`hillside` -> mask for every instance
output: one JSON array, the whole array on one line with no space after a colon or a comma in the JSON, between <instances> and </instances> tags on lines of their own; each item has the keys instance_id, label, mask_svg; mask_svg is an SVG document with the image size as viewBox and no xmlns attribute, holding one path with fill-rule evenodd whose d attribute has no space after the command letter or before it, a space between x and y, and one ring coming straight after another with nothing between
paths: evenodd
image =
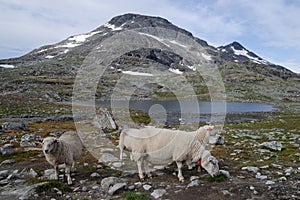
<instances>
[{"instance_id":1,"label":"hillside","mask_svg":"<svg viewBox=\"0 0 300 200\"><path fill-rule=\"evenodd\" d=\"M191 85L199 100L210 100L210 91L215 89L208 81L213 74L204 74L213 67L218 68L226 90L226 98L230 101L299 101L300 81L300 76L281 66L269 62L250 51L237 42L217 48L209 45L206 41L195 37L189 32L174 25L167 20L159 17L153 17L134 14L126 14L113 18L107 23L88 33L72 36L56 44L43 46L28 53L18 58L0 60L0 83L0 96L29 98L53 101L71 101L74 81L79 70L86 66L86 61L92 55L96 56L100 55L104 44L125 34L132 33L138 35L138 40L146 41L151 45L129 51L111 60L109 66L105 66L105 71L100 78L96 93L96 99L110 99L118 82L125 74L134 80L130 83L125 83L122 87L115 90L130 95L136 99L171 99L185 94L180 92L175 95L171 89L158 82L146 84L141 88L137 87L138 82L151 73L165 74L168 80L173 80L178 90L184 91L185 85ZM193 65L192 53L186 57L178 54L182 49L186 49L186 45L197 45L197 60L199 65L197 69ZM120 48L125 46L122 41L118 43L113 44ZM134 88L134 94L129 94L128 88ZM180 81L182 78L187 80L186 82ZM188 50L193 52L193 46ZM156 48L151 47L152 43Z\"/></svg>"}]
</instances>

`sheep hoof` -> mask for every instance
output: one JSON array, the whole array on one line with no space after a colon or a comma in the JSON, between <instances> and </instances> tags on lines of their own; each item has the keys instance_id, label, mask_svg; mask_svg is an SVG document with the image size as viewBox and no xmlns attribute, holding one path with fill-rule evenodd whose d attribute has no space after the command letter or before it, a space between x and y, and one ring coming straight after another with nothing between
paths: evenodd
<instances>
[{"instance_id":1,"label":"sheep hoof","mask_svg":"<svg viewBox=\"0 0 300 200\"><path fill-rule=\"evenodd\" d=\"M186 181L183 179L179 179L180 182L184 183Z\"/></svg>"}]
</instances>

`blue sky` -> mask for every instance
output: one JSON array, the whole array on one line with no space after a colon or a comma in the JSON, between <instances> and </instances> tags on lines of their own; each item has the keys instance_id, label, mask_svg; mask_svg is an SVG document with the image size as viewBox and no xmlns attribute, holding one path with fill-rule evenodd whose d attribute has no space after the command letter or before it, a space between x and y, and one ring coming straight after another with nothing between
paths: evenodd
<instances>
[{"instance_id":1,"label":"blue sky","mask_svg":"<svg viewBox=\"0 0 300 200\"><path fill-rule=\"evenodd\" d=\"M0 24L1 28L0 35L0 58L18 57L30 51L43 45L56 43L70 36L88 32L105 23L115 16L126 13L136 13L164 17L176 25L186 29L215 47L228 44L234 41L238 41L249 50L254 52L263 58L271 62L282 65L295 72L300 73L300 1L296 0L241 0L237 1L231 0L147 0L143 1L137 0L86 0L82 1L60 0L9 0L0 0L0 15L1 19Z\"/></svg>"}]
</instances>

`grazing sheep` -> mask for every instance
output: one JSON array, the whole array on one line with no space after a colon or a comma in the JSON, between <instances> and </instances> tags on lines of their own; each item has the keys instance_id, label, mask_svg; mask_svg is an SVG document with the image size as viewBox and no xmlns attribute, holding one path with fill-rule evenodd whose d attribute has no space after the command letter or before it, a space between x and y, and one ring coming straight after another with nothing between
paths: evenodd
<instances>
[{"instance_id":1,"label":"grazing sheep","mask_svg":"<svg viewBox=\"0 0 300 200\"><path fill-rule=\"evenodd\" d=\"M200 143L205 146L208 144L210 135L210 130L211 132L214 128L214 126L206 125L202 127L201 127L197 130L192 132L188 132L192 134L193 134Z\"/></svg>"},{"instance_id":2,"label":"grazing sheep","mask_svg":"<svg viewBox=\"0 0 300 200\"><path fill-rule=\"evenodd\" d=\"M151 176L149 168L148 163L149 162L153 164L168 164L175 161L177 165L178 169L178 175L179 181L184 181L184 177L182 175L182 167L184 162L188 165L197 162L202 156L205 151L205 145L203 145L191 134L187 132L183 131L176 131L167 129L151 128L145 128L141 129L126 129L121 132L119 143L120 153L120 158L122 161L122 157L124 148L131 151L133 160L137 162L139 176L143 181L144 177L143 172L143 168L148 176ZM207 170L212 176L216 175L219 171L218 166L214 168L217 170ZM205 159L216 160L211 157ZM211 165L205 165L205 167L211 167ZM213 163L211 164L218 164L217 162Z\"/></svg>"},{"instance_id":3,"label":"grazing sheep","mask_svg":"<svg viewBox=\"0 0 300 200\"><path fill-rule=\"evenodd\" d=\"M67 181L69 185L73 183L72 182L70 174L71 168L75 166L74 165L75 159L79 158L81 156L82 150L82 144L80 139L76 132L71 132L71 131L65 133L58 138L52 137L48 137L43 140L43 151L47 161L52 165L54 166L55 172L55 179L58 179L58 165L61 164L65 164L66 166L65 173L67 177Z\"/></svg>"},{"instance_id":4,"label":"grazing sheep","mask_svg":"<svg viewBox=\"0 0 300 200\"><path fill-rule=\"evenodd\" d=\"M193 135L201 144L202 145L206 148L206 147L209 142L210 134L210 130L211 132L214 128L214 126L206 125L202 127L201 126L198 130L191 132L187 132ZM191 168L195 167L196 163L193 163L187 167L190 169L193 169ZM200 165L199 168L200 170Z\"/></svg>"}]
</instances>

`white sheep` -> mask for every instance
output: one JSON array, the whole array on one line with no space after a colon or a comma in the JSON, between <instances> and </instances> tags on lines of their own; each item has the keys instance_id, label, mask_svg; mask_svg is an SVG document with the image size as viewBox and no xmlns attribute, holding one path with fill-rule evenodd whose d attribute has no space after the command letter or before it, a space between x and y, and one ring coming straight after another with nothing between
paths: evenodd
<instances>
[{"instance_id":1,"label":"white sheep","mask_svg":"<svg viewBox=\"0 0 300 200\"><path fill-rule=\"evenodd\" d=\"M187 132L190 133L203 145L206 146L208 144L210 135L210 130L211 132L214 128L214 126L206 125L202 127L201 126L198 130L191 132Z\"/></svg>"},{"instance_id":2,"label":"white sheep","mask_svg":"<svg viewBox=\"0 0 300 200\"><path fill-rule=\"evenodd\" d=\"M148 163L149 162L153 164L168 164L175 161L177 165L178 169L178 175L179 181L184 181L184 177L182 175L182 167L184 162L188 165L197 162L201 158L205 151L205 146L200 143L193 135L184 131L176 131L167 129L151 128L144 128L142 129L126 129L121 132L119 143L120 153L120 158L122 161L122 157L124 148L131 151L133 160L137 162L139 176L143 181L144 177L143 172L143 168L147 175L151 177L149 168ZM211 165L208 165L203 166L212 176L217 175L219 172L218 164L213 156L211 156L205 159L212 160ZM216 165L213 168L212 165ZM209 166L211 169L208 169Z\"/></svg>"},{"instance_id":3,"label":"white sheep","mask_svg":"<svg viewBox=\"0 0 300 200\"><path fill-rule=\"evenodd\" d=\"M209 142L210 134L210 133L214 128L214 126L206 125L202 127L201 127L195 131L191 132L187 132L193 135L201 144L202 145L206 148ZM190 169L194 168L196 163L193 163L187 167ZM200 167L199 165L199 169L201 169Z\"/></svg>"},{"instance_id":4,"label":"white sheep","mask_svg":"<svg viewBox=\"0 0 300 200\"><path fill-rule=\"evenodd\" d=\"M82 152L82 143L77 133L75 132L70 131L65 133L58 138L52 137L48 137L44 139L42 143L43 145L43 151L47 161L52 165L54 166L55 172L55 179L58 179L58 165L61 164L66 164L65 173L67 177L67 182L69 185L73 183L72 182L70 174L71 168L74 167L74 163L76 159L77 159L81 156Z\"/></svg>"}]
</instances>

